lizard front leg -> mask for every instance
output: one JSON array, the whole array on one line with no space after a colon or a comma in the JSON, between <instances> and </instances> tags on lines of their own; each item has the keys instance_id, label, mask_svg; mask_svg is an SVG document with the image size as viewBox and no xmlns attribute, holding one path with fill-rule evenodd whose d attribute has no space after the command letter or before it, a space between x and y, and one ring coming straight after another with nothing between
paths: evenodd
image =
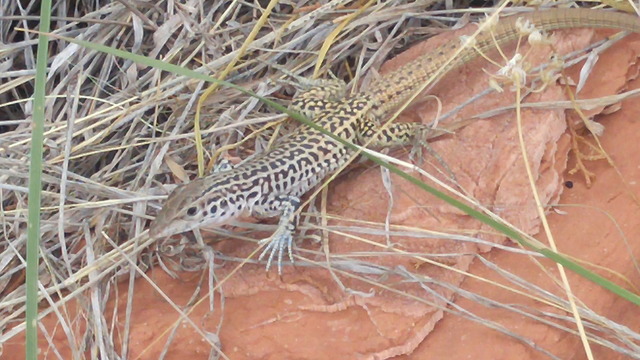
<instances>
[{"instance_id":1,"label":"lizard front leg","mask_svg":"<svg viewBox=\"0 0 640 360\"><path fill-rule=\"evenodd\" d=\"M213 168L212 173L218 173L232 170L236 166L226 159L222 159L217 162L217 163Z\"/></svg>"},{"instance_id":2,"label":"lizard front leg","mask_svg":"<svg viewBox=\"0 0 640 360\"><path fill-rule=\"evenodd\" d=\"M261 217L270 217L279 215L280 219L276 230L271 237L261 240L260 244L267 244L259 257L260 261L266 254L270 254L267 261L266 270L268 271L275 256L277 253L278 272L281 276L282 268L282 259L286 248L290 260L293 264L292 248L293 242L293 233L296 227L297 218L295 214L300 205L300 198L293 196L282 195L269 199L265 204L256 206L252 212L254 216Z\"/></svg>"},{"instance_id":3,"label":"lizard front leg","mask_svg":"<svg viewBox=\"0 0 640 360\"><path fill-rule=\"evenodd\" d=\"M452 125L450 130L439 129L420 123L392 123L381 131L379 126L371 120L365 120L360 123L359 135L358 140L362 145L367 144L368 147L375 148L383 148L410 145L412 148L409 156L421 163L422 155L423 146L432 155L436 158L438 162L442 165L452 179L456 178L446 163L428 144L427 140L449 133L454 129L464 126L467 122L460 122Z\"/></svg>"},{"instance_id":4,"label":"lizard front leg","mask_svg":"<svg viewBox=\"0 0 640 360\"><path fill-rule=\"evenodd\" d=\"M303 114L307 117L313 119L317 117L320 112L333 109L338 102L344 99L346 92L346 84L340 80L328 80L324 79L312 80L303 78L298 80L300 89L291 102L289 108Z\"/></svg>"}]
</instances>

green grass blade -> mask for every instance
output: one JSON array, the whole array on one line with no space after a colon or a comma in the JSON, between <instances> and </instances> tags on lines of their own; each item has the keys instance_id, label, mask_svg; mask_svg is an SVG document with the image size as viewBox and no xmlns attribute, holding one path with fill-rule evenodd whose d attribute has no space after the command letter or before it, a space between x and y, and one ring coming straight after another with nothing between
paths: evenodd
<instances>
[{"instance_id":1,"label":"green grass blade","mask_svg":"<svg viewBox=\"0 0 640 360\"><path fill-rule=\"evenodd\" d=\"M45 106L45 91L49 40L46 34L50 30L51 0L44 0L41 5L40 23L39 28L40 32L37 50L34 100L31 145L29 179L28 218L26 285L26 337L25 342L26 360L37 360L38 350L37 318L38 314L38 278L39 258L40 224L41 185Z\"/></svg>"}]
</instances>

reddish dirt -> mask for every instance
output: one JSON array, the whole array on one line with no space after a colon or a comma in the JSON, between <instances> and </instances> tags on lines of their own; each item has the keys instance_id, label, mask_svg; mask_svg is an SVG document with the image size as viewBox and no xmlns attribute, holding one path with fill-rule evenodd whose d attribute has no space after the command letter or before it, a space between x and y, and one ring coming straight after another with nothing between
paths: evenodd
<instances>
[{"instance_id":1,"label":"reddish dirt","mask_svg":"<svg viewBox=\"0 0 640 360\"><path fill-rule=\"evenodd\" d=\"M223 313L220 339L224 353L231 359L355 359L409 358L446 359L539 359L545 355L520 341L471 320L442 311L448 300L480 317L491 321L565 360L586 358L578 337L509 311L490 307L453 295L452 291L434 286L442 301L414 284L397 283L397 275L374 277L378 284L338 274L350 294L340 288L325 268L286 268L281 279L256 265L246 265L223 284L224 303L216 292L215 311L208 311L206 283L197 299L204 299L188 315L203 331L215 333ZM557 204L548 219L560 251L581 260L582 264L634 292L640 285L640 276L631 259L640 253L640 221L638 217L640 178L638 147L640 101L626 100L619 111L596 119L607 128L600 140L616 166L600 161L587 163L597 177L589 189L580 175L567 175L565 168L574 166L575 158L566 161L569 145L564 110L524 110L523 119L529 156L537 176L536 185L544 203ZM512 111L476 123L444 139L435 142L433 146L470 194L528 233L536 234L541 228L522 166ZM446 264L485 280L477 280L410 257L387 256L366 258L373 263L390 267L403 266L418 276L427 276L499 302L564 315L568 313L483 281L509 284L500 276L472 256L477 255L565 299L564 291L551 278L559 278L554 263L538 258L540 266L523 255L482 245L439 239L396 238L392 239L398 249L418 253L471 255L447 257ZM146 280L138 278L135 285L129 359L157 359L165 344L166 338L179 316ZM451 232L458 228L476 235L490 229L393 176L394 204L391 223ZM388 200L377 168L354 171L333 183L328 212L352 219L384 222ZM640 53L640 36L629 37L603 53L580 98L610 95L625 89L640 88L635 63ZM569 280L574 294L593 311L639 332L640 324L636 306L569 272ZM495 71L484 62L475 62L451 73L429 93L439 96L446 112L487 86L487 77L480 68ZM167 359L207 359L211 346L188 325L182 322L169 348ZM181 279L173 279L157 268L147 274L177 306L185 306L198 284L201 274L180 274ZM611 32L576 30L555 33L554 45L561 54L582 47ZM457 113L456 119L513 104L514 94L508 91L486 97ZM385 251L384 247L336 236L329 241L332 255L358 251ZM460 31L439 36L406 52L385 66L383 73L444 41L455 41ZM123 282L107 307L105 318L111 322L113 308L117 308L117 322L124 322L128 283ZM245 256L255 250L255 244L223 240L215 249L236 256ZM434 101L415 106L404 113L405 119L432 119L435 113ZM526 101L556 101L566 97L562 86L551 85L543 92L532 96ZM621 355L594 344L595 358L622 359ZM237 264L227 263L215 271L219 281L231 273ZM515 246L500 236L479 235L491 243ZM58 327L54 337L64 345L68 342ZM317 250L320 245L305 241L301 247ZM51 316L43 323L51 331L56 320ZM537 59L548 57L544 49L535 49ZM430 158L429 171L441 165ZM608 272L604 268L618 272L628 283ZM4 354L12 354L12 344L6 344ZM566 180L573 181L571 190L562 186ZM384 245L385 238L366 236ZM575 78L579 67L568 72ZM429 302L412 300L411 295ZM545 242L544 235L535 236Z\"/></svg>"}]
</instances>

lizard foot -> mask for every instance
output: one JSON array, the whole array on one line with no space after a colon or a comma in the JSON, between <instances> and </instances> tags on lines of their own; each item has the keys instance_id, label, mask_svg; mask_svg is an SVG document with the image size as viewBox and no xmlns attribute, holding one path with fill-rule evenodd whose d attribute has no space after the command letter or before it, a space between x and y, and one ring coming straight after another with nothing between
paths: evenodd
<instances>
[{"instance_id":1,"label":"lizard foot","mask_svg":"<svg viewBox=\"0 0 640 360\"><path fill-rule=\"evenodd\" d=\"M261 260L268 254L266 269L268 272L277 253L278 274L282 275L282 262L285 250L287 251L291 263L294 262L292 253L294 225L291 222L284 227L280 226L278 228L271 237L259 241L260 245L267 244L258 259Z\"/></svg>"},{"instance_id":2,"label":"lizard foot","mask_svg":"<svg viewBox=\"0 0 640 360\"><path fill-rule=\"evenodd\" d=\"M446 162L431 146L427 140L432 136L428 136L436 131L429 127L420 126L416 131L416 136L413 137L412 146L409 156L411 160L415 161L421 165L424 159L423 149L426 149L427 153L434 157L436 160L442 167L451 180L456 181L455 175Z\"/></svg>"},{"instance_id":3,"label":"lizard foot","mask_svg":"<svg viewBox=\"0 0 640 360\"><path fill-rule=\"evenodd\" d=\"M286 249L292 264L293 262L292 248L293 244L293 234L296 228L297 217L294 215L300 204L299 198L291 196L279 196L274 199L267 205L265 209L256 209L263 215L268 215L274 211L280 212L280 218L277 229L271 237L259 241L259 245L267 244L258 259L261 260L269 253L266 268L267 272L270 268L272 263L277 253L278 275L282 275L282 260Z\"/></svg>"}]
</instances>

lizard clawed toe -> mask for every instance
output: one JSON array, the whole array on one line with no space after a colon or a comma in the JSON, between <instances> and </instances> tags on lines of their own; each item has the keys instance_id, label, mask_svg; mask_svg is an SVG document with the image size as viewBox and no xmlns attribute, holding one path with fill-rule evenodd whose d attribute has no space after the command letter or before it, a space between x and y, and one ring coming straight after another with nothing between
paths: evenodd
<instances>
[{"instance_id":1,"label":"lizard clawed toe","mask_svg":"<svg viewBox=\"0 0 640 360\"><path fill-rule=\"evenodd\" d=\"M294 262L292 253L293 239L293 226L284 228L279 227L271 237L259 241L260 245L266 244L262 252L257 259L262 260L269 253L266 266L266 271L268 272L277 253L278 256L277 261L278 270L278 274L282 276L282 262L285 250L286 248L291 263Z\"/></svg>"}]
</instances>

